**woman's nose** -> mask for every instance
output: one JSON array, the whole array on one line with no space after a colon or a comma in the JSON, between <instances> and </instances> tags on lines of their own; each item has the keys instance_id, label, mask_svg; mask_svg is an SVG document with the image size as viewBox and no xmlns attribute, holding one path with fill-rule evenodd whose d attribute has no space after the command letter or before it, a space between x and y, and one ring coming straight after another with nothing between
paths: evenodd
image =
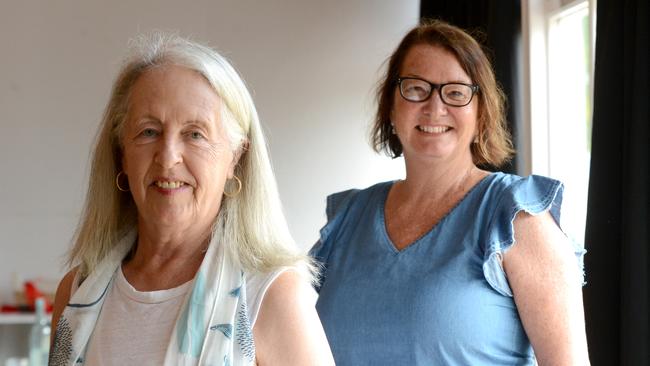
<instances>
[{"instance_id":1,"label":"woman's nose","mask_svg":"<svg viewBox=\"0 0 650 366\"><path fill-rule=\"evenodd\" d=\"M155 162L165 169L171 168L182 161L182 144L174 139L169 137L164 137L166 138L161 139L156 154L155 158Z\"/></svg>"},{"instance_id":2,"label":"woman's nose","mask_svg":"<svg viewBox=\"0 0 650 366\"><path fill-rule=\"evenodd\" d=\"M439 88L435 88L432 92L430 97L424 103L424 107L426 112L440 114L446 114L447 110L447 106L442 100Z\"/></svg>"}]
</instances>

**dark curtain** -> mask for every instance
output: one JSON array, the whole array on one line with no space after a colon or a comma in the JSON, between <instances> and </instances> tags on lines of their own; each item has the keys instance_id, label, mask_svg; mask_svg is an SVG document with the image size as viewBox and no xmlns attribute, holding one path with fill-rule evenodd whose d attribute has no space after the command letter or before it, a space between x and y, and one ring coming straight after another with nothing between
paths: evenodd
<instances>
[{"instance_id":1,"label":"dark curtain","mask_svg":"<svg viewBox=\"0 0 650 366\"><path fill-rule=\"evenodd\" d=\"M597 11L594 105L591 166L586 236L587 252L585 259L587 282L585 289L585 312L590 353L592 365L650 365L650 351L648 293L650 288L649 255L650 198L648 194L650 165L649 101L648 52L650 45L648 37L649 10L647 0L597 0Z\"/></svg>"},{"instance_id":2,"label":"dark curtain","mask_svg":"<svg viewBox=\"0 0 650 366\"><path fill-rule=\"evenodd\" d=\"M460 27L470 32L485 48L493 64L497 80L500 84L508 98L507 117L515 148L517 148L517 125L521 120L522 107L520 97L520 78L522 61L520 49L521 45L521 9L520 0L421 0L420 15L422 19L440 19ZM491 170L499 170L510 173L516 173L517 166L515 157L509 164L501 167L485 167Z\"/></svg>"}]
</instances>

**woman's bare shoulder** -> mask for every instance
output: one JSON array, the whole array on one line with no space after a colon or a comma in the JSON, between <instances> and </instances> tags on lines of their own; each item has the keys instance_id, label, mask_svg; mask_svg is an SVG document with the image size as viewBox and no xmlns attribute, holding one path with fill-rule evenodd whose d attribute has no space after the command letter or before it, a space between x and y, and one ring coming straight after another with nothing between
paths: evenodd
<instances>
[{"instance_id":1,"label":"woman's bare shoulder","mask_svg":"<svg viewBox=\"0 0 650 366\"><path fill-rule=\"evenodd\" d=\"M273 281L263 301L258 320L253 330L256 344L256 356L260 365L269 364L302 365L330 365L334 363L325 334L315 309L316 294L307 278L295 270L287 270L282 273Z\"/></svg>"}]
</instances>

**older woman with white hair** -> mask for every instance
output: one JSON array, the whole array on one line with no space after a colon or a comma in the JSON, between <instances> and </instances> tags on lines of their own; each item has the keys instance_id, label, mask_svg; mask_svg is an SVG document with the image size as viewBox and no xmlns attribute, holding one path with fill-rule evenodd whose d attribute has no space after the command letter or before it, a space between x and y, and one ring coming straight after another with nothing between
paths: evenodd
<instances>
[{"instance_id":1,"label":"older woman with white hair","mask_svg":"<svg viewBox=\"0 0 650 366\"><path fill-rule=\"evenodd\" d=\"M214 50L176 36L155 34L139 38L132 44L132 52L114 84L95 147L85 208L69 258L72 269L62 280L57 291L53 321L55 327L49 365L133 365L137 364L176 365L316 365L333 363L328 343L314 307L316 296L310 285L314 271L310 260L295 249L284 218L257 114L249 92L233 67Z\"/></svg>"}]
</instances>

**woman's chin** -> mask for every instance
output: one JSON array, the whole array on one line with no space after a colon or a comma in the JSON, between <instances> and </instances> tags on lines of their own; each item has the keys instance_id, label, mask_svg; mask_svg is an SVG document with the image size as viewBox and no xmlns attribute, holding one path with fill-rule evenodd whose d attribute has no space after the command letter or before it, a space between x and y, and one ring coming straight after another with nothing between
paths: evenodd
<instances>
[{"instance_id":1,"label":"woman's chin","mask_svg":"<svg viewBox=\"0 0 650 366\"><path fill-rule=\"evenodd\" d=\"M471 151L468 149L462 149L458 144L444 143L438 143L424 144L412 147L409 151L405 151L405 157L408 159L442 162L447 161L456 161L461 158L469 157L471 160Z\"/></svg>"},{"instance_id":2,"label":"woman's chin","mask_svg":"<svg viewBox=\"0 0 650 366\"><path fill-rule=\"evenodd\" d=\"M429 146L425 148L416 149L409 154L405 154L406 159L413 158L419 160L443 161L451 157L452 153L449 149L444 148L436 146Z\"/></svg>"},{"instance_id":3,"label":"woman's chin","mask_svg":"<svg viewBox=\"0 0 650 366\"><path fill-rule=\"evenodd\" d=\"M198 220L195 220L193 215L189 215L181 211L171 210L165 210L162 212L153 212L150 214L144 215L140 215L140 220L147 226L154 226L162 229L167 227L171 229L175 228L179 230L196 224Z\"/></svg>"}]
</instances>

